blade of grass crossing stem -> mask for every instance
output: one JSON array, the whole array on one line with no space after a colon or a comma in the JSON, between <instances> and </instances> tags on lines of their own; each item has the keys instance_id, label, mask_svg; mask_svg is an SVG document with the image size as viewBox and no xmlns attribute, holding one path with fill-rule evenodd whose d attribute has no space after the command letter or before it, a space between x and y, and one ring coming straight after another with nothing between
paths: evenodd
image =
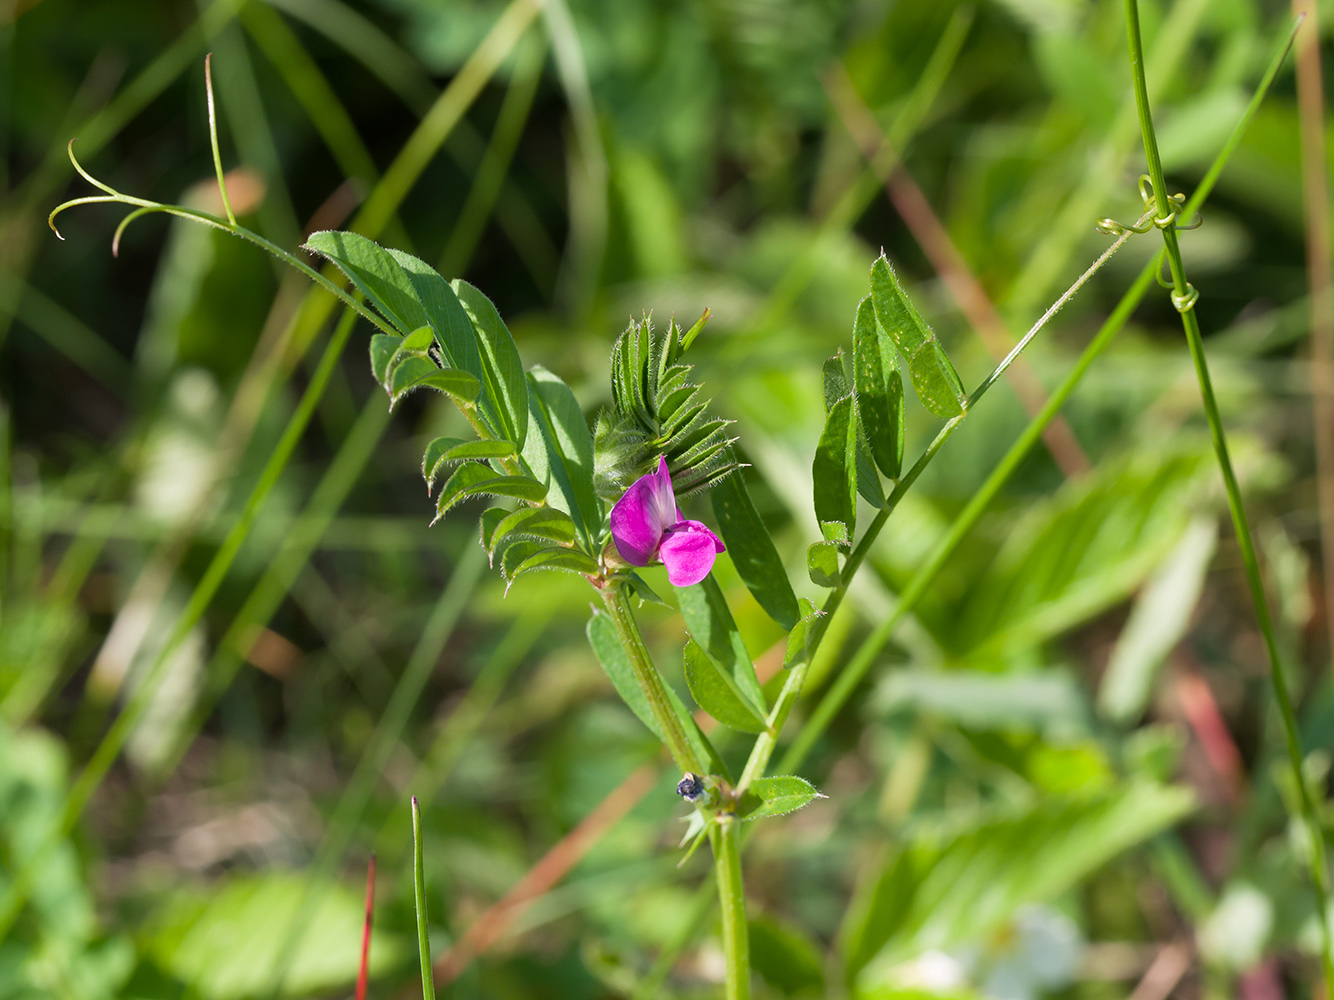
<instances>
[{"instance_id":1,"label":"blade of grass crossing stem","mask_svg":"<svg viewBox=\"0 0 1334 1000\"><path fill-rule=\"evenodd\" d=\"M352 838L376 784L400 740L411 715L486 566L485 553L479 545L468 544L445 589L426 622L401 677L373 735L339 801L325 835L308 870L308 876L294 920L276 955L271 983L270 996L280 994L300 940L300 933L324 897L330 881L325 877L335 871Z\"/></svg>"},{"instance_id":2,"label":"blade of grass crossing stem","mask_svg":"<svg viewBox=\"0 0 1334 1000\"><path fill-rule=\"evenodd\" d=\"M1137 1L1125 0L1127 30L1137 108L1157 213L1163 238L1173 286L1172 301L1181 316L1184 332L1197 376L1204 409L1222 478L1250 593L1269 660L1271 680L1283 727L1286 747L1300 799L1302 824L1306 827L1308 858L1322 939L1322 964L1327 992L1334 993L1334 942L1329 921L1327 875L1320 813L1304 774L1303 755L1294 703L1288 686L1240 487L1233 468L1205 354L1195 304L1199 295L1187 280L1163 170L1147 90Z\"/></svg>"},{"instance_id":3,"label":"blade of grass crossing stem","mask_svg":"<svg viewBox=\"0 0 1334 1000\"><path fill-rule=\"evenodd\" d=\"M425 884L420 808L417 798L413 796L411 800L414 849L414 893L419 952L421 967L423 1000L435 1000L435 991L429 935L427 904Z\"/></svg>"},{"instance_id":4,"label":"blade of grass crossing stem","mask_svg":"<svg viewBox=\"0 0 1334 1000\"><path fill-rule=\"evenodd\" d=\"M338 324L297 407L237 519L173 627L167 639L145 671L142 680L70 790L55 829L42 850L35 853L14 878L0 904L0 937L4 936L13 925L30 888L34 871L50 850L68 836L149 705L168 660L199 621L223 581L264 504L279 479L308 424L343 351L357 315L349 310Z\"/></svg>"},{"instance_id":5,"label":"blade of grass crossing stem","mask_svg":"<svg viewBox=\"0 0 1334 1000\"><path fill-rule=\"evenodd\" d=\"M923 567L914 575L900 597L896 611L864 641L805 724L780 761L779 771L792 772L806 759L815 742L856 687L901 620L920 597L958 543L981 514L987 502L1003 484L1080 381L1089 366L1125 322L1147 292L1159 262L1155 260L1146 265L1042 411L1032 421L959 517ZM1180 210L1183 217L1189 218L1197 212L1212 190L1229 159L1240 144L1279 71L1293 36L1291 30L1275 47L1274 54L1245 111L1190 198ZM884 513L875 520L849 561L850 567L883 524ZM833 593L824 610L832 613L846 588ZM887 509L891 509L912 472L891 495ZM939 435L927 451L937 447Z\"/></svg>"}]
</instances>

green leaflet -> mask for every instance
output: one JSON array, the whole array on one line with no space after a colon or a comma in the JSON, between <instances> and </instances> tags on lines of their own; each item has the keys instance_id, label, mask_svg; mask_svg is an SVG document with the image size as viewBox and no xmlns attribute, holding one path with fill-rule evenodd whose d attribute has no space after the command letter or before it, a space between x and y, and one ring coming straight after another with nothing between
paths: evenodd
<instances>
[{"instance_id":1,"label":"green leaflet","mask_svg":"<svg viewBox=\"0 0 1334 1000\"><path fill-rule=\"evenodd\" d=\"M798 605L784 566L772 539L752 501L741 473L737 471L709 489L711 502L718 529L737 572L758 603L785 630L790 630L799 618Z\"/></svg>"},{"instance_id":2,"label":"green leaflet","mask_svg":"<svg viewBox=\"0 0 1334 1000\"><path fill-rule=\"evenodd\" d=\"M683 652L683 664L686 683L695 702L713 718L732 729L747 733L762 733L768 728L764 716L741 690L727 669L715 661L692 639L687 639Z\"/></svg>"},{"instance_id":3,"label":"green leaflet","mask_svg":"<svg viewBox=\"0 0 1334 1000\"><path fill-rule=\"evenodd\" d=\"M877 325L873 302L868 295L859 304L854 325L853 364L858 415L871 457L881 472L890 479L897 479L901 472L904 444L904 405L902 381L891 340Z\"/></svg>"},{"instance_id":4,"label":"green leaflet","mask_svg":"<svg viewBox=\"0 0 1334 1000\"><path fill-rule=\"evenodd\" d=\"M595 574L600 570L596 560L584 553L570 548L554 546L545 548L528 557L514 569L512 577L516 577L525 573L540 570L555 570L585 575Z\"/></svg>"},{"instance_id":5,"label":"green leaflet","mask_svg":"<svg viewBox=\"0 0 1334 1000\"><path fill-rule=\"evenodd\" d=\"M967 398L957 372L932 331L919 314L901 287L886 258L882 254L871 268L871 292L876 318L905 359L915 392L929 411L944 420L963 413Z\"/></svg>"},{"instance_id":6,"label":"green leaflet","mask_svg":"<svg viewBox=\"0 0 1334 1000\"><path fill-rule=\"evenodd\" d=\"M785 671L808 660L808 639L817 620L825 614L809 600L803 597L800 601L800 619L788 635L783 663Z\"/></svg>"},{"instance_id":7,"label":"green leaflet","mask_svg":"<svg viewBox=\"0 0 1334 1000\"><path fill-rule=\"evenodd\" d=\"M661 731L608 615L601 611L595 610L587 625L587 637L596 657L621 698L646 727L665 743L665 737ZM687 738L700 761L708 761L711 772L730 779L730 773L710 742L700 729L675 691L670 686L663 684L674 712L681 721Z\"/></svg>"},{"instance_id":8,"label":"green leaflet","mask_svg":"<svg viewBox=\"0 0 1334 1000\"><path fill-rule=\"evenodd\" d=\"M813 785L805 779L796 775L760 777L752 781L741 801L738 813L745 821L787 814L802 808L817 798L824 798Z\"/></svg>"},{"instance_id":9,"label":"green leaflet","mask_svg":"<svg viewBox=\"0 0 1334 1000\"><path fill-rule=\"evenodd\" d=\"M536 478L551 485L548 503L569 514L577 528L582 542L591 549L594 535L601 526L602 518L593 483L593 439L578 403L568 386L556 376L541 366L535 366L528 373L531 424L540 430L540 434L530 434L524 446L524 458Z\"/></svg>"},{"instance_id":10,"label":"green leaflet","mask_svg":"<svg viewBox=\"0 0 1334 1000\"><path fill-rule=\"evenodd\" d=\"M812 582L817 586L831 588L838 586L840 578L839 565L839 543L831 541L820 541L809 546L807 553L808 574Z\"/></svg>"},{"instance_id":11,"label":"green leaflet","mask_svg":"<svg viewBox=\"0 0 1334 1000\"><path fill-rule=\"evenodd\" d=\"M420 259L390 247L387 251L403 270L429 320L448 366L469 372L482 381L484 375L476 335L467 314L447 281L436 271Z\"/></svg>"},{"instance_id":12,"label":"green leaflet","mask_svg":"<svg viewBox=\"0 0 1334 1000\"><path fill-rule=\"evenodd\" d=\"M329 259L344 273L386 319L405 334L431 324L412 280L400 264L387 250L360 234L342 231L318 231L310 235L304 248Z\"/></svg>"},{"instance_id":13,"label":"green leaflet","mask_svg":"<svg viewBox=\"0 0 1334 1000\"><path fill-rule=\"evenodd\" d=\"M444 436L433 439L423 453L422 472L429 492L433 490L436 479L441 475L444 467L448 462L476 459L506 458L515 454L514 444L507 441L483 440L468 440Z\"/></svg>"},{"instance_id":14,"label":"green leaflet","mask_svg":"<svg viewBox=\"0 0 1334 1000\"><path fill-rule=\"evenodd\" d=\"M817 448L812 467L814 486L814 506L817 519L822 522L839 522L845 525L850 538L855 527L856 495L856 425L853 408L853 397L848 395L834 403L830 409Z\"/></svg>"},{"instance_id":15,"label":"green leaflet","mask_svg":"<svg viewBox=\"0 0 1334 1000\"><path fill-rule=\"evenodd\" d=\"M470 402L477 397L481 387L476 378L470 374L456 369L441 369L427 357L413 355L405 358L392 368L388 388L391 409L397 405L406 395L422 387L430 387L446 394L463 403Z\"/></svg>"},{"instance_id":16,"label":"green leaflet","mask_svg":"<svg viewBox=\"0 0 1334 1000\"><path fill-rule=\"evenodd\" d=\"M473 496L503 496L537 503L545 497L547 487L528 477L500 475L485 465L469 462L459 467L441 489L437 502L437 514L432 524L441 519L452 507Z\"/></svg>"},{"instance_id":17,"label":"green leaflet","mask_svg":"<svg viewBox=\"0 0 1334 1000\"><path fill-rule=\"evenodd\" d=\"M496 549L510 539L528 538L547 541L559 544L568 544L574 541L575 525L567 514L553 507L543 506L539 507L523 507L511 512L502 511L488 534L484 534L483 544L494 557Z\"/></svg>"},{"instance_id":18,"label":"green leaflet","mask_svg":"<svg viewBox=\"0 0 1334 1000\"><path fill-rule=\"evenodd\" d=\"M480 354L480 361L483 373L482 381L486 396L494 406L498 436L514 441L521 450L525 442L529 417L528 384L514 340L491 300L482 292L462 279L455 279L450 285L471 320Z\"/></svg>"},{"instance_id":19,"label":"green leaflet","mask_svg":"<svg viewBox=\"0 0 1334 1000\"><path fill-rule=\"evenodd\" d=\"M1103 795L1045 799L1029 810L979 822L971 828L920 832L899 847L849 911L840 936L848 975L851 981L873 958L888 965L932 949L945 949L982 938L1005 923L1021 906L1053 899L1119 853L1174 825L1193 809L1193 796L1189 789L1146 784L1133 784Z\"/></svg>"},{"instance_id":20,"label":"green leaflet","mask_svg":"<svg viewBox=\"0 0 1334 1000\"><path fill-rule=\"evenodd\" d=\"M865 434L857 418L858 409L854 403L853 418L857 425L856 461L857 477L857 491L872 505L879 508L885 505L886 500ZM822 367L825 408L827 413L837 401L852 393L848 383L843 352L840 347L836 355L826 360Z\"/></svg>"},{"instance_id":21,"label":"green leaflet","mask_svg":"<svg viewBox=\"0 0 1334 1000\"><path fill-rule=\"evenodd\" d=\"M688 631L715 662L722 666L756 709L763 715L767 710L753 664L715 577L711 574L700 583L686 588L676 588L681 611Z\"/></svg>"},{"instance_id":22,"label":"green leaflet","mask_svg":"<svg viewBox=\"0 0 1334 1000\"><path fill-rule=\"evenodd\" d=\"M493 549L494 536L500 524L513 512L501 507L493 507L484 511L479 520L481 545L487 551L492 566L494 566ZM525 509L542 509L540 508L521 508Z\"/></svg>"}]
</instances>

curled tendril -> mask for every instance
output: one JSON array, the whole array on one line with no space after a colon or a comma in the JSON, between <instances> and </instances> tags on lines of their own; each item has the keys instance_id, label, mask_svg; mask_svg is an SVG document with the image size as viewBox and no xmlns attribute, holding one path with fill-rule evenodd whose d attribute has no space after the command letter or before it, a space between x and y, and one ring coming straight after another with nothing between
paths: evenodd
<instances>
[{"instance_id":1,"label":"curled tendril","mask_svg":"<svg viewBox=\"0 0 1334 1000\"><path fill-rule=\"evenodd\" d=\"M1190 283L1186 283L1185 292L1179 294L1174 291L1171 296L1171 301L1178 312L1184 314L1194 307L1199 298L1199 292Z\"/></svg>"},{"instance_id":2,"label":"curled tendril","mask_svg":"<svg viewBox=\"0 0 1334 1000\"><path fill-rule=\"evenodd\" d=\"M1144 214L1133 224L1122 223L1110 218L1100 218L1096 224L1097 231L1108 235L1119 236L1127 233L1144 234L1155 228L1165 230L1171 227L1178 231L1192 230L1202 226L1202 216L1197 212L1190 223L1183 225L1176 222L1179 209L1185 204L1185 194L1179 193L1169 196L1168 201L1174 208L1165 215L1159 216L1151 178L1147 175L1141 175L1138 181L1139 193L1145 208Z\"/></svg>"}]
</instances>

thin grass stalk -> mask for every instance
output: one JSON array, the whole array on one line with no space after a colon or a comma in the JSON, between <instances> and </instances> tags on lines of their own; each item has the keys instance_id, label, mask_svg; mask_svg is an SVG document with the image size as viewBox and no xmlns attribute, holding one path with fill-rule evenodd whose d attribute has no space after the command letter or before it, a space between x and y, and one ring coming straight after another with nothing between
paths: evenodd
<instances>
[{"instance_id":1,"label":"thin grass stalk","mask_svg":"<svg viewBox=\"0 0 1334 1000\"><path fill-rule=\"evenodd\" d=\"M1287 752L1300 803L1299 825L1304 826L1321 938L1323 974L1327 991L1334 996L1334 939L1331 934L1325 850L1319 810L1304 773L1302 748L1293 698L1289 690L1253 538L1232 462L1206 359L1195 304L1199 295L1187 280L1176 230L1174 206L1169 199L1147 91L1137 0L1126 0L1125 6L1133 82L1142 135L1157 214L1155 223L1161 229L1173 287L1172 302L1179 312L1199 384L1204 409L1242 559L1250 595L1267 652L1272 687L1282 723Z\"/></svg>"},{"instance_id":2,"label":"thin grass stalk","mask_svg":"<svg viewBox=\"0 0 1334 1000\"><path fill-rule=\"evenodd\" d=\"M421 970L423 1000L435 1000L435 990L429 937L428 916L425 882L420 806L415 794L411 800L414 853L414 891L416 922Z\"/></svg>"}]
</instances>

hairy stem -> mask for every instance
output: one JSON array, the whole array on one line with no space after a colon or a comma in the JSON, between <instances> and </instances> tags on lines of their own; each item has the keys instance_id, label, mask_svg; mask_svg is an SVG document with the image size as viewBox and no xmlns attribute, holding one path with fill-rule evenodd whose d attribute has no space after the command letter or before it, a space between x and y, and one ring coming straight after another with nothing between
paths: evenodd
<instances>
[{"instance_id":1,"label":"hairy stem","mask_svg":"<svg viewBox=\"0 0 1334 1000\"><path fill-rule=\"evenodd\" d=\"M729 814L721 816L710 836L714 853L718 888L721 905L721 920L722 940L726 966L726 1000L747 1000L750 996L750 972L748 928L746 918L740 851L741 845L741 822Z\"/></svg>"},{"instance_id":2,"label":"hairy stem","mask_svg":"<svg viewBox=\"0 0 1334 1000\"><path fill-rule=\"evenodd\" d=\"M678 769L684 772L701 773L705 770L687 739L679 719L672 708L662 679L653 663L638 626L634 619L624 587L613 583L602 590L603 600L619 639L629 659L637 680L648 702Z\"/></svg>"},{"instance_id":3,"label":"hairy stem","mask_svg":"<svg viewBox=\"0 0 1334 1000\"><path fill-rule=\"evenodd\" d=\"M1195 304L1198 295L1186 279L1171 203L1168 196L1147 90L1137 0L1125 0L1127 28L1136 101L1157 214L1155 222L1161 229L1173 285L1173 303L1181 314L1184 331L1195 369L1215 454L1225 485L1228 505L1243 562L1249 590L1268 656L1272 686L1279 710L1290 764L1299 793L1302 825L1306 825L1310 851L1309 859L1322 939L1322 962L1327 991L1334 993L1334 949L1328 915L1328 892L1323 835L1316 803L1303 772L1303 756L1293 700L1285 676L1259 564L1238 481L1234 471L1204 351Z\"/></svg>"}]
</instances>

